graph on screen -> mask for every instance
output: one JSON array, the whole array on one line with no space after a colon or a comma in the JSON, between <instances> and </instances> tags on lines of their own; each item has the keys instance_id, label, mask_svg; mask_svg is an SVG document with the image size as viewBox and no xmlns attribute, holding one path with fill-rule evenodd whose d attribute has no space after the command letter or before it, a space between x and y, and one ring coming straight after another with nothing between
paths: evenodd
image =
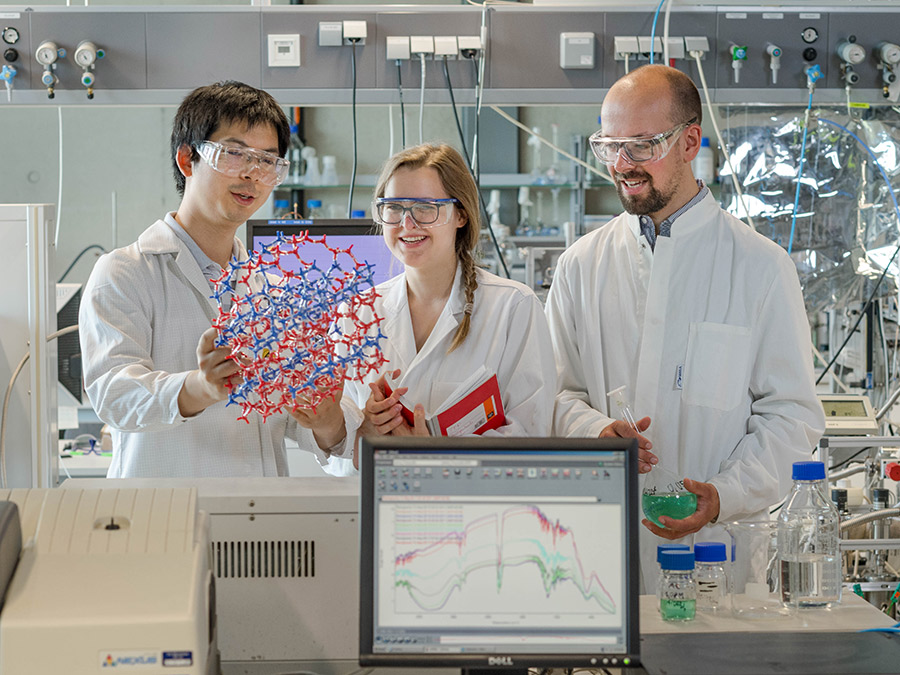
<instances>
[{"instance_id":1,"label":"graph on screen","mask_svg":"<svg viewBox=\"0 0 900 675\"><path fill-rule=\"evenodd\" d=\"M604 542L620 541L622 525L621 507L616 504L599 504L595 501L551 502L425 502L382 504L380 519L391 547L382 551L379 564L393 573L379 575L382 593L389 593L393 602L381 603L384 623L435 625L495 626L500 623L519 626L536 624L563 627L583 626L586 619L616 624L624 573L620 557L604 555Z\"/></svg>"}]
</instances>

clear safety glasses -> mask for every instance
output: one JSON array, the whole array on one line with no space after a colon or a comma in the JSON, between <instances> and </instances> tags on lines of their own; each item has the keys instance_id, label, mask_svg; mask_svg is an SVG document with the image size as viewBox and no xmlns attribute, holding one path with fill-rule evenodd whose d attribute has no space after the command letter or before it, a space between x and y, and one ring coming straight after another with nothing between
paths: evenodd
<instances>
[{"instance_id":1,"label":"clear safety glasses","mask_svg":"<svg viewBox=\"0 0 900 675\"><path fill-rule=\"evenodd\" d=\"M678 136L683 130L697 121L696 117L667 131L647 137L607 137L602 135L602 129L591 135L589 142L594 155L602 162L606 164L614 164L617 160L620 151L624 151L625 158L631 163L636 164L660 160L666 156L674 145Z\"/></svg>"},{"instance_id":2,"label":"clear safety glasses","mask_svg":"<svg viewBox=\"0 0 900 675\"><path fill-rule=\"evenodd\" d=\"M280 157L272 153L259 150L232 145L227 145L207 140L196 146L199 154L213 169L225 175L233 177L243 177L255 169L257 180L272 187L280 184L286 179L290 164L289 160Z\"/></svg>"},{"instance_id":3,"label":"clear safety glasses","mask_svg":"<svg viewBox=\"0 0 900 675\"><path fill-rule=\"evenodd\" d=\"M401 227L407 212L420 228L438 227L447 224L451 217L454 205L459 202L455 199L377 198L373 205L374 220L384 227Z\"/></svg>"}]
</instances>

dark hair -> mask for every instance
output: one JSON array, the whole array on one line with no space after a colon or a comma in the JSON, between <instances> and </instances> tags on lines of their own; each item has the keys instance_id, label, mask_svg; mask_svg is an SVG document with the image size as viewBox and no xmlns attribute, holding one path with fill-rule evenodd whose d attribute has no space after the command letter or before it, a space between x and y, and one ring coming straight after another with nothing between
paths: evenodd
<instances>
[{"instance_id":1,"label":"dark hair","mask_svg":"<svg viewBox=\"0 0 900 675\"><path fill-rule=\"evenodd\" d=\"M456 233L455 249L462 273L466 305L465 314L455 334L449 351L455 350L465 339L469 331L475 291L477 287L475 255L482 227L478 189L470 171L458 151L446 144L424 144L402 150L387 160L376 183L375 198L383 197L388 183L398 169L432 168L437 171L444 189L449 197L458 200L457 209L466 222Z\"/></svg>"},{"instance_id":2,"label":"dark hair","mask_svg":"<svg viewBox=\"0 0 900 675\"><path fill-rule=\"evenodd\" d=\"M246 84L234 81L225 81L194 89L182 102L175 116L171 138L171 155L177 192L183 196L185 187L185 178L177 165L177 154L182 145L191 148L191 162L200 160L196 146L211 136L221 125L242 122L251 128L261 125L271 125L277 134L279 154L284 157L288 148L290 137L290 125L284 112L272 96L266 92Z\"/></svg>"}]
</instances>

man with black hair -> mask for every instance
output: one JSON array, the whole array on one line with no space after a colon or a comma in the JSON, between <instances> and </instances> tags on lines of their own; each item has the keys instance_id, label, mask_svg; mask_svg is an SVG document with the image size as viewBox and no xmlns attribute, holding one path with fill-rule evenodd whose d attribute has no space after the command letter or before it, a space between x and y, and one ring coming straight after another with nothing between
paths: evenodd
<instances>
[{"instance_id":1,"label":"man with black hair","mask_svg":"<svg viewBox=\"0 0 900 675\"><path fill-rule=\"evenodd\" d=\"M341 400L322 402L315 415L302 411L270 417L264 422L259 415L251 415L248 423L237 419L237 407L226 408L227 381L239 371L226 349L213 346L216 332L211 323L217 315L212 280L219 277L232 259L245 260L249 254L235 233L260 208L288 172L289 123L282 109L268 93L232 80L198 88L185 97L174 118L171 151L176 186L183 199L177 209L148 227L135 243L100 257L86 285L79 320L86 392L98 416L111 427L114 447L108 477L286 476L285 435L315 452L321 464L327 465L331 456L345 453Z\"/></svg>"}]
</instances>

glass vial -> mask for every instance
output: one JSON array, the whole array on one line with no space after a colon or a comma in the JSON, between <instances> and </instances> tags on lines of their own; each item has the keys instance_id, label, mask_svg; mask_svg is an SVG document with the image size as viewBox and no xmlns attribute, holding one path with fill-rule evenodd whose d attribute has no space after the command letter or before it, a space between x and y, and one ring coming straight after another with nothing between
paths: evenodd
<instances>
[{"instance_id":1,"label":"glass vial","mask_svg":"<svg viewBox=\"0 0 900 675\"><path fill-rule=\"evenodd\" d=\"M695 619L696 609L696 584L694 578L694 553L690 551L664 551L661 555L662 574L660 584L660 610L661 618L666 621L688 621Z\"/></svg>"},{"instance_id":2,"label":"glass vial","mask_svg":"<svg viewBox=\"0 0 900 675\"><path fill-rule=\"evenodd\" d=\"M697 610L714 613L725 610L727 595L727 575L725 566L727 557L725 544L718 542L701 542L694 545L695 564L694 577L697 588Z\"/></svg>"}]
</instances>

